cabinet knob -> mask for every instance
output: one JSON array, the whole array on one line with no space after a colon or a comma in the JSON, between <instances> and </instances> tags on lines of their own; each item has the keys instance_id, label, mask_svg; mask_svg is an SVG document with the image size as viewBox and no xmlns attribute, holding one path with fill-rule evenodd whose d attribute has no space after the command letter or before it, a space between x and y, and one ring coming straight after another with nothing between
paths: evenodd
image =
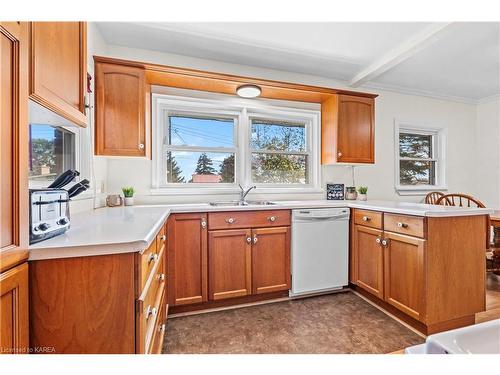
<instances>
[{"instance_id":1,"label":"cabinet knob","mask_svg":"<svg viewBox=\"0 0 500 375\"><path fill-rule=\"evenodd\" d=\"M166 235L163 235L159 238L163 241L167 240L166 239Z\"/></svg>"},{"instance_id":2,"label":"cabinet knob","mask_svg":"<svg viewBox=\"0 0 500 375\"><path fill-rule=\"evenodd\" d=\"M205 220L202 220L201 222L201 226L204 230L206 228L207 224Z\"/></svg>"},{"instance_id":3,"label":"cabinet knob","mask_svg":"<svg viewBox=\"0 0 500 375\"><path fill-rule=\"evenodd\" d=\"M381 244L381 238L377 237L375 241L376 241L377 244Z\"/></svg>"},{"instance_id":4,"label":"cabinet knob","mask_svg":"<svg viewBox=\"0 0 500 375\"><path fill-rule=\"evenodd\" d=\"M249 245L250 243L251 245L252 239L251 237L247 237L246 240L246 241Z\"/></svg>"},{"instance_id":5,"label":"cabinet knob","mask_svg":"<svg viewBox=\"0 0 500 375\"><path fill-rule=\"evenodd\" d=\"M408 224L400 222L398 222L397 225L399 228L408 228Z\"/></svg>"},{"instance_id":6,"label":"cabinet knob","mask_svg":"<svg viewBox=\"0 0 500 375\"><path fill-rule=\"evenodd\" d=\"M386 247L388 245L389 241L390 240L384 239L381 241L382 246Z\"/></svg>"},{"instance_id":7,"label":"cabinet knob","mask_svg":"<svg viewBox=\"0 0 500 375\"><path fill-rule=\"evenodd\" d=\"M371 218L367 216L363 216L362 219L362 220L366 222L371 220Z\"/></svg>"},{"instance_id":8,"label":"cabinet knob","mask_svg":"<svg viewBox=\"0 0 500 375\"><path fill-rule=\"evenodd\" d=\"M231 217L225 220L227 222L225 223L232 224L237 220L235 218Z\"/></svg>"},{"instance_id":9,"label":"cabinet knob","mask_svg":"<svg viewBox=\"0 0 500 375\"><path fill-rule=\"evenodd\" d=\"M160 333L165 331L166 326L164 322L163 324L161 324L159 328L158 329L158 330Z\"/></svg>"},{"instance_id":10,"label":"cabinet knob","mask_svg":"<svg viewBox=\"0 0 500 375\"><path fill-rule=\"evenodd\" d=\"M151 305L149 305L146 310L146 319L147 319L151 316L156 316L157 312L157 310L154 306L152 309Z\"/></svg>"},{"instance_id":11,"label":"cabinet knob","mask_svg":"<svg viewBox=\"0 0 500 375\"><path fill-rule=\"evenodd\" d=\"M340 151L337 153L338 157L342 157L342 155L343 155L341 151Z\"/></svg>"},{"instance_id":12,"label":"cabinet knob","mask_svg":"<svg viewBox=\"0 0 500 375\"><path fill-rule=\"evenodd\" d=\"M143 148L144 150L144 146L145 147L143 143L140 143L138 146L138 148L142 150Z\"/></svg>"},{"instance_id":13,"label":"cabinet knob","mask_svg":"<svg viewBox=\"0 0 500 375\"><path fill-rule=\"evenodd\" d=\"M253 242L255 245L258 241L258 239L256 235L255 234L253 238Z\"/></svg>"},{"instance_id":14,"label":"cabinet knob","mask_svg":"<svg viewBox=\"0 0 500 375\"><path fill-rule=\"evenodd\" d=\"M165 275L164 273L160 273L159 275L158 273L158 280L161 282L165 281Z\"/></svg>"},{"instance_id":15,"label":"cabinet knob","mask_svg":"<svg viewBox=\"0 0 500 375\"><path fill-rule=\"evenodd\" d=\"M158 259L158 254L154 253L155 254L150 254L148 261L149 264L152 261L156 262Z\"/></svg>"},{"instance_id":16,"label":"cabinet knob","mask_svg":"<svg viewBox=\"0 0 500 375\"><path fill-rule=\"evenodd\" d=\"M278 217L272 216L267 219L271 222L275 222L277 218Z\"/></svg>"}]
</instances>

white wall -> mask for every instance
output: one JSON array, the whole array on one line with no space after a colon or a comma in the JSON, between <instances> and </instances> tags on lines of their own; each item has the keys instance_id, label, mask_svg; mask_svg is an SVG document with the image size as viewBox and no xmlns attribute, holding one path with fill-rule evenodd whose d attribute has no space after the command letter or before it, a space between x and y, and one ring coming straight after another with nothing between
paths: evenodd
<instances>
[{"instance_id":1,"label":"white wall","mask_svg":"<svg viewBox=\"0 0 500 375\"><path fill-rule=\"evenodd\" d=\"M386 199L410 201L421 201L423 196L399 196L394 189L394 139L393 130L395 118L424 126L448 128L447 180L450 191L457 191L474 194L482 193L476 182L477 172L475 153L476 139L476 106L467 104L378 90L360 89L379 94L376 103L376 165L355 166L356 186L363 185L369 186L369 199ZM108 45L97 53L107 56L140 61L233 74L314 85L340 88L345 87L343 83L321 77L232 64L216 61L117 46ZM108 158L106 168L107 178L105 184L107 193L119 193L122 185L133 185L138 191L136 201L145 203L205 201L222 197L192 196L151 196L149 192L151 181L151 161L143 159L123 158ZM326 182L340 182L351 186L351 168L344 166L323 166L322 171L323 187ZM323 195L308 195L299 196L267 196L271 199L323 199ZM103 158L93 158L101 164ZM256 192L254 198L261 198ZM231 198L225 195L224 199Z\"/></svg>"},{"instance_id":2,"label":"white wall","mask_svg":"<svg viewBox=\"0 0 500 375\"><path fill-rule=\"evenodd\" d=\"M477 183L476 191L478 196L486 206L500 208L500 97L494 99L477 105L476 126L476 144L475 153L477 162L477 166L475 176Z\"/></svg>"}]
</instances>

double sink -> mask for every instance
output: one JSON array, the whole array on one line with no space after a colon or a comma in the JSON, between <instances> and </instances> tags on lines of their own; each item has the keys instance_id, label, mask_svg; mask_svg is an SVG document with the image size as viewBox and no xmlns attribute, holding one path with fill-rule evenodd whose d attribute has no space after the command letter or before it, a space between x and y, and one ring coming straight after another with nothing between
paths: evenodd
<instances>
[{"instance_id":1,"label":"double sink","mask_svg":"<svg viewBox=\"0 0 500 375\"><path fill-rule=\"evenodd\" d=\"M264 206L277 205L277 203L276 202L268 201L222 201L218 202L210 202L209 204L212 206L253 206L251 205L260 206Z\"/></svg>"}]
</instances>

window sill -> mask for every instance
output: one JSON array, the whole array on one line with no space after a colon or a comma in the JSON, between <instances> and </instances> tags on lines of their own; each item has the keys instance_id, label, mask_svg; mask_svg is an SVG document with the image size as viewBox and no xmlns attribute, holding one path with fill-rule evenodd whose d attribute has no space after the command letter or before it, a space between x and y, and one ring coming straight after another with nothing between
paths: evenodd
<instances>
[{"instance_id":1,"label":"window sill","mask_svg":"<svg viewBox=\"0 0 500 375\"><path fill-rule=\"evenodd\" d=\"M447 191L449 187L445 186L396 186L395 189L399 196L423 196L430 192L435 191Z\"/></svg>"},{"instance_id":2,"label":"window sill","mask_svg":"<svg viewBox=\"0 0 500 375\"><path fill-rule=\"evenodd\" d=\"M150 189L150 194L154 196L183 195L234 195L239 194L241 190L236 187L221 187L217 188L192 186L194 187L163 187ZM278 187L274 188L270 187L260 187L258 186L255 192L258 194L323 194L324 190L320 188L288 188Z\"/></svg>"}]
</instances>

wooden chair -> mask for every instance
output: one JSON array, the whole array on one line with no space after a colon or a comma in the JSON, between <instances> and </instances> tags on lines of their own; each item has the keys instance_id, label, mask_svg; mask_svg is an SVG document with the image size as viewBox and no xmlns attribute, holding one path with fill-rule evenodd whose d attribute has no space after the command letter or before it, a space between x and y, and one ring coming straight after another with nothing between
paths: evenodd
<instances>
[{"instance_id":1,"label":"wooden chair","mask_svg":"<svg viewBox=\"0 0 500 375\"><path fill-rule=\"evenodd\" d=\"M438 191L434 191L427 194L425 198L424 203L429 204L436 204L437 200L445 194L443 193Z\"/></svg>"},{"instance_id":2,"label":"wooden chair","mask_svg":"<svg viewBox=\"0 0 500 375\"><path fill-rule=\"evenodd\" d=\"M465 207L473 207L484 208L486 207L482 202L471 196L465 194L455 193L443 195L439 198L437 200L435 204L438 205L454 206Z\"/></svg>"}]
</instances>

